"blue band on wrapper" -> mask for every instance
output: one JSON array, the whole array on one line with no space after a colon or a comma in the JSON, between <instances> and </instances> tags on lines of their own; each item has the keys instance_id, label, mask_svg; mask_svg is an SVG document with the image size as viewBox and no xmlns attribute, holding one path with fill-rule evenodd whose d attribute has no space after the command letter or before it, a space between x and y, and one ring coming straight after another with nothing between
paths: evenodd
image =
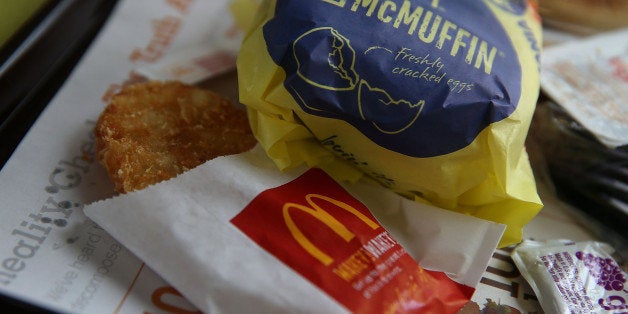
<instances>
[{"instance_id":1,"label":"blue band on wrapper","mask_svg":"<svg viewBox=\"0 0 628 314\"><path fill-rule=\"evenodd\" d=\"M414 157L431 157L454 152L468 145L490 124L505 119L515 110L521 95L521 65L508 35L486 4L479 1L471 1L462 5L441 1L415 1L277 0L275 16L265 24L263 29L268 51L274 62L286 71L285 87L303 110L309 114L346 121L380 146L402 154ZM521 15L526 3L519 6L515 3L508 6L508 12Z\"/></svg>"}]
</instances>

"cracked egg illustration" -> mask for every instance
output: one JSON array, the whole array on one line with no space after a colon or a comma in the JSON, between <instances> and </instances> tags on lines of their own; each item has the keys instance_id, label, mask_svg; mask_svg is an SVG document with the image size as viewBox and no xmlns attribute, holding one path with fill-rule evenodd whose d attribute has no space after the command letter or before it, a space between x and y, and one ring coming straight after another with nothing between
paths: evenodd
<instances>
[{"instance_id":1,"label":"cracked egg illustration","mask_svg":"<svg viewBox=\"0 0 628 314\"><path fill-rule=\"evenodd\" d=\"M356 53L349 40L332 27L322 27L312 29L304 33L293 42L293 52L297 75L310 86L333 92L342 93L350 92L352 96L350 105L343 101L335 106L356 106L358 118L371 123L373 127L385 134L396 134L404 131L417 121L425 104L424 100L413 102L403 99L395 99L384 89L372 86L361 76L356 72ZM308 101L307 93L294 86L290 86L290 90L302 107L318 112L325 111L320 103L316 104ZM314 94L323 92L314 90ZM346 110L346 112L354 112L354 110ZM343 100L348 99L342 95Z\"/></svg>"}]
</instances>

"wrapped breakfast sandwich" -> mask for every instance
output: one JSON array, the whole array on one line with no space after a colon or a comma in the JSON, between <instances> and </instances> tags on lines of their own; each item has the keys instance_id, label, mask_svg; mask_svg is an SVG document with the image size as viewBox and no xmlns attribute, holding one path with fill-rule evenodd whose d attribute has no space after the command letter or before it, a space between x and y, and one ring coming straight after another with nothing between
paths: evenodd
<instances>
[{"instance_id":1,"label":"wrapped breakfast sandwich","mask_svg":"<svg viewBox=\"0 0 628 314\"><path fill-rule=\"evenodd\" d=\"M245 38L238 60L240 101L248 107L249 117L255 136L280 169L288 169L304 164L323 168L337 179L351 181L366 177L415 200L509 225L501 246L521 241L521 229L541 208L524 143L539 92L540 20L528 1L475 1L469 2L428 0L267 0L258 5L258 13Z\"/></svg>"}]
</instances>

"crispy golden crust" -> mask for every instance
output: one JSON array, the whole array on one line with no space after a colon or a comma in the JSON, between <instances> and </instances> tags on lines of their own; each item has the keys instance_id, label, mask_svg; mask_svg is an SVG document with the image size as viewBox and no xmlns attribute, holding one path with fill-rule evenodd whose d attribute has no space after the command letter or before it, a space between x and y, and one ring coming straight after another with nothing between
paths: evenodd
<instances>
[{"instance_id":1,"label":"crispy golden crust","mask_svg":"<svg viewBox=\"0 0 628 314\"><path fill-rule=\"evenodd\" d=\"M118 192L123 193L141 189L147 186L175 176L206 161L219 156L238 153L251 149L256 143L249 126L245 111L237 108L228 100L213 92L175 82L149 82L127 86L114 96L98 120L95 129L97 157L107 170Z\"/></svg>"}]
</instances>

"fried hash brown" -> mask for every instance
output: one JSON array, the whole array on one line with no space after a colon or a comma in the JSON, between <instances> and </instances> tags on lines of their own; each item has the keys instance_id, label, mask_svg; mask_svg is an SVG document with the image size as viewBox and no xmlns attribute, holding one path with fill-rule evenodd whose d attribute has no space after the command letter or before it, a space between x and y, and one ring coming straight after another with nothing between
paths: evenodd
<instances>
[{"instance_id":1,"label":"fried hash brown","mask_svg":"<svg viewBox=\"0 0 628 314\"><path fill-rule=\"evenodd\" d=\"M100 162L104 165L118 192L124 193L141 189L147 186L173 177L206 161L219 156L243 152L252 148L257 143L251 132L245 111L236 107L228 100L216 93L176 82L149 82L127 86L114 96L98 120L95 129L97 156Z\"/></svg>"}]
</instances>

